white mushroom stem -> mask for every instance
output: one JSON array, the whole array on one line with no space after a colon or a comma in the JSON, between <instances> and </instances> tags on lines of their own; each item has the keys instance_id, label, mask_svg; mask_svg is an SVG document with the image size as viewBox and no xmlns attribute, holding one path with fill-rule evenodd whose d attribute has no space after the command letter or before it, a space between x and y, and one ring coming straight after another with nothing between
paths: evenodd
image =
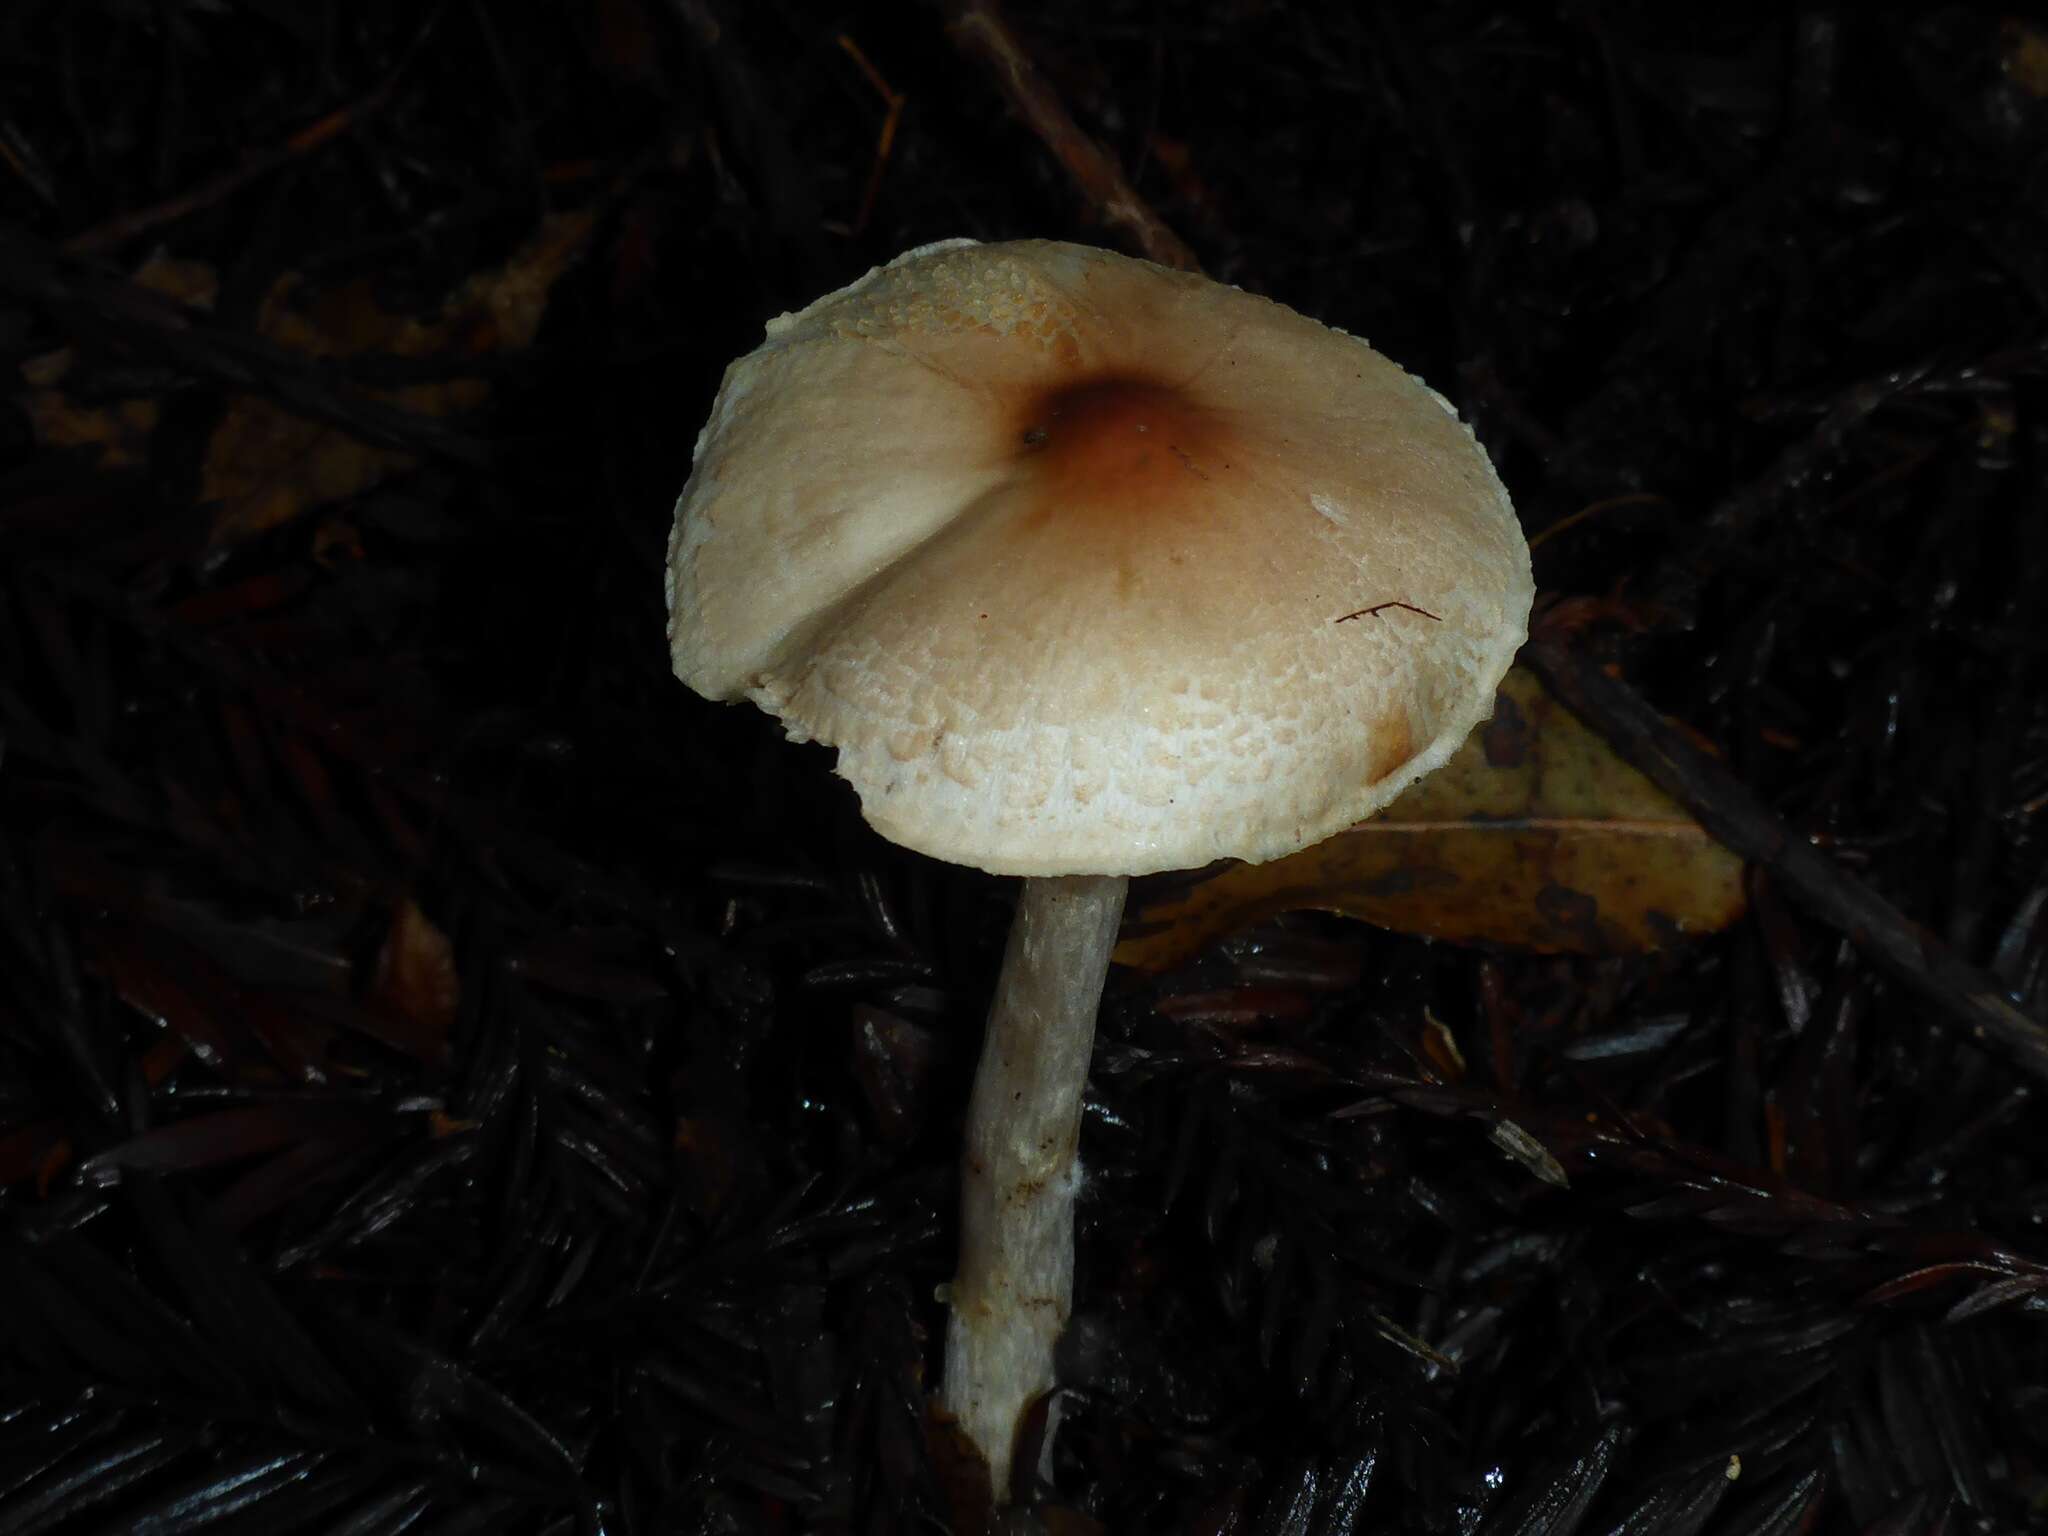
<instances>
[{"instance_id":1,"label":"white mushroom stem","mask_svg":"<svg viewBox=\"0 0 2048 1536\"><path fill-rule=\"evenodd\" d=\"M996 992L970 1105L963 1153L961 1247L952 1300L941 1401L989 1463L996 1503L1006 1503L1019 1426L1032 1401L1052 1387L1054 1348L1071 1312L1074 1259L1073 1207L1080 1180L1076 1149L1099 1004L1129 882L1124 877L1069 876L1025 879Z\"/></svg>"}]
</instances>

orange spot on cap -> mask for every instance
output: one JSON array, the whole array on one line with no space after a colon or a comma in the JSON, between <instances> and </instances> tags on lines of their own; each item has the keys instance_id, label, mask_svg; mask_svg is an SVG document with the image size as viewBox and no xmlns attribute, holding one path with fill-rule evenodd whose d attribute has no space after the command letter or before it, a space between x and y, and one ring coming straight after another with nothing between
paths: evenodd
<instances>
[{"instance_id":1,"label":"orange spot on cap","mask_svg":"<svg viewBox=\"0 0 2048 1536\"><path fill-rule=\"evenodd\" d=\"M1057 519L1085 517L1091 522L1145 520L1182 511L1204 499L1203 488L1227 471L1221 450L1227 435L1219 418L1176 386L1138 376L1116 373L1038 391L1020 403L1014 439L1017 463L1033 495L1024 522L1033 528Z\"/></svg>"}]
</instances>

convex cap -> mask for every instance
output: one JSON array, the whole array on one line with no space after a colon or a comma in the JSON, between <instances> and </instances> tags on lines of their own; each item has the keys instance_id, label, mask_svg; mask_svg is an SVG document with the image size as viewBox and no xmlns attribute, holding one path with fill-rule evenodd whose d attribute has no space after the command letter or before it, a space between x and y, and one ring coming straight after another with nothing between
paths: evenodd
<instances>
[{"instance_id":1,"label":"convex cap","mask_svg":"<svg viewBox=\"0 0 2048 1536\"><path fill-rule=\"evenodd\" d=\"M1368 815L1446 758L1483 717L1525 630L1533 590L1527 548L1503 485L1449 403L1359 340L1218 282L1070 243L952 241L915 250L768 328L765 344L728 368L679 505L669 564L670 636L677 675L708 698L748 698L780 718L791 737L832 743L870 821L885 837L943 859L1008 874L1131 874L1285 855Z\"/></svg>"}]
</instances>

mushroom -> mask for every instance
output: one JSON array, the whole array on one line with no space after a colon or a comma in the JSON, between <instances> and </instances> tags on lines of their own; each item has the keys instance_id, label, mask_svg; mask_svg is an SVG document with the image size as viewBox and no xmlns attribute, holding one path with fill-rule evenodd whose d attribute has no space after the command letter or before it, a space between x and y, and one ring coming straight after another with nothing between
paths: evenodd
<instances>
[{"instance_id":1,"label":"mushroom","mask_svg":"<svg viewBox=\"0 0 2048 1536\"><path fill-rule=\"evenodd\" d=\"M767 328L765 344L728 368L679 504L667 571L670 636L677 675L709 699L748 699L780 718L789 737L831 743L870 823L885 837L940 859L1025 877L968 1113L957 1265L941 1399L989 1462L995 1498L1006 1500L1019 1421L1053 1382L1053 1349L1070 1313L1080 1111L1098 1007L1130 875L1293 853L1369 815L1446 759L1483 717L1525 632L1532 591L1528 552L1502 483L1450 404L1359 340L1215 281L1070 243L950 241L914 250Z\"/></svg>"}]
</instances>

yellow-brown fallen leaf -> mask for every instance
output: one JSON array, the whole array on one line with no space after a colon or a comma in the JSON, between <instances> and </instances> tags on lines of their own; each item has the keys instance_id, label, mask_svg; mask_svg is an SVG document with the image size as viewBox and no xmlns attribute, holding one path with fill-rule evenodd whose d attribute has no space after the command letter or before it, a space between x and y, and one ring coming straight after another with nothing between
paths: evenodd
<instances>
[{"instance_id":1,"label":"yellow-brown fallen leaf","mask_svg":"<svg viewBox=\"0 0 2048 1536\"><path fill-rule=\"evenodd\" d=\"M1297 854L1262 865L1232 865L1197 883L1164 890L1156 900L1136 885L1117 961L1151 971L1179 964L1215 937L1287 910L1328 910L1401 931L1466 942L1490 942L1543 952L1611 953L1652 949L1729 925L1743 910L1742 863L1549 695L1533 674L1517 666L1503 679L1492 720L1478 729L1445 766L1397 799L1380 816Z\"/></svg>"},{"instance_id":2,"label":"yellow-brown fallen leaf","mask_svg":"<svg viewBox=\"0 0 2048 1536\"><path fill-rule=\"evenodd\" d=\"M160 415L159 401L145 397L124 398L104 405L81 404L63 389L74 362L74 352L68 348L29 359L19 367L22 380L29 388L22 398L38 442L49 448L64 449L97 446L102 464L110 469L142 463ZM132 280L139 286L203 310L213 307L219 280L213 268L204 263L168 257L159 252L134 273Z\"/></svg>"},{"instance_id":3,"label":"yellow-brown fallen leaf","mask_svg":"<svg viewBox=\"0 0 2048 1536\"><path fill-rule=\"evenodd\" d=\"M452 943L409 895L399 901L378 960L372 991L373 1002L438 1045L445 1042L457 1016L460 1000L460 983Z\"/></svg>"},{"instance_id":4,"label":"yellow-brown fallen leaf","mask_svg":"<svg viewBox=\"0 0 2048 1536\"><path fill-rule=\"evenodd\" d=\"M2000 24L2002 51L2002 70L2006 78L2035 98L2048 96L2048 30L2015 16L2007 16Z\"/></svg>"},{"instance_id":5,"label":"yellow-brown fallen leaf","mask_svg":"<svg viewBox=\"0 0 2048 1536\"><path fill-rule=\"evenodd\" d=\"M428 318L389 314L378 305L366 278L324 292L310 303L298 302L298 275L287 274L274 283L260 308L258 330L268 339L316 358L372 353L402 358L500 354L528 347L537 332L552 286L586 246L594 219L588 210L553 214L504 266L471 276ZM338 428L305 419L257 396L235 398L210 441L202 473L202 497L218 504L213 533L218 542L234 541L279 525L308 507L357 495L413 461L410 453L365 443ZM380 398L422 414L438 416L476 409L487 400L490 385L480 377L430 381L379 392Z\"/></svg>"}]
</instances>

